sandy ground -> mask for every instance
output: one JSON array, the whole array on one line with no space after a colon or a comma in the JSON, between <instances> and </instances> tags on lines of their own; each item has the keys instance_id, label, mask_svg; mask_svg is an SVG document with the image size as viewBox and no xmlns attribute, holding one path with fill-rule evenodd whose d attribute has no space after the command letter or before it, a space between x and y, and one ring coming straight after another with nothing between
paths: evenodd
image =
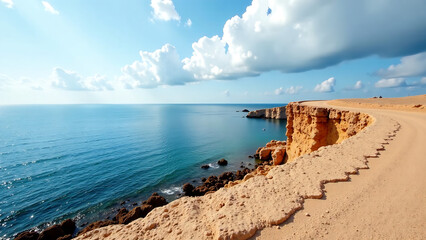
<instances>
[{"instance_id":1,"label":"sandy ground","mask_svg":"<svg viewBox=\"0 0 426 240\"><path fill-rule=\"evenodd\" d=\"M254 235L255 239L426 239L426 177L424 173L426 169L426 114L421 112L410 112L405 110L410 106L421 104L420 109L426 102L426 95L411 99L407 98L402 101L380 99L382 106L394 106L405 111L385 110L374 102L351 102L347 100L332 103L346 106L337 108L365 112L375 117L375 122L356 135L337 144L321 148L313 153L302 156L293 162L275 167L265 175L258 175L230 188L223 188L216 192L202 197L183 197L165 206L155 209L144 218L136 220L127 225L113 225L92 231L76 239L246 239ZM307 102L306 104L318 106L328 106L328 102ZM365 108L359 109L349 108L348 106L359 106ZM329 183L346 180L350 182ZM365 109L377 106L380 109Z\"/></svg>"},{"instance_id":2,"label":"sandy ground","mask_svg":"<svg viewBox=\"0 0 426 240\"><path fill-rule=\"evenodd\" d=\"M350 182L329 183L325 185L326 195L320 200L309 199L304 202L304 208L278 227L268 227L257 233L253 239L426 239L426 113L402 112L403 111L422 111L422 109L411 107L418 104L426 106L426 95L412 97L389 99L370 99L336 100L328 102L315 102L307 104L325 106L330 105L334 106L338 105L343 106L347 109L355 111L360 109L348 108L348 106L365 108L361 111L369 113L374 116L380 114L396 120L401 126L394 139L385 146L385 151L381 151L381 156L369 160L369 170L360 170L360 175L351 175ZM399 111L383 110L392 108ZM311 216L306 216L307 212Z\"/></svg>"}]
</instances>

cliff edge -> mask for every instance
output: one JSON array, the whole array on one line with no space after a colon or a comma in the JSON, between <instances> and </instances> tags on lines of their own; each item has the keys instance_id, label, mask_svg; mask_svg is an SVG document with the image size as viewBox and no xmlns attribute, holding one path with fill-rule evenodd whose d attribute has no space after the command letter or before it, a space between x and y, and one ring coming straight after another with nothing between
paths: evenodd
<instances>
[{"instance_id":1,"label":"cliff edge","mask_svg":"<svg viewBox=\"0 0 426 240\"><path fill-rule=\"evenodd\" d=\"M258 118L277 119L286 119L286 107L274 107L276 108L263 109L252 111L249 112L246 117L249 118Z\"/></svg>"}]
</instances>

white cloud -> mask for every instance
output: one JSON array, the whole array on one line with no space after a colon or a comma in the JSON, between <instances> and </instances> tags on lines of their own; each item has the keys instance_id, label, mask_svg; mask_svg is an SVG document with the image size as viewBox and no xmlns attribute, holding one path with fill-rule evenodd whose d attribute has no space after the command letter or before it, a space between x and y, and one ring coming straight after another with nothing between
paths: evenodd
<instances>
[{"instance_id":1,"label":"white cloud","mask_svg":"<svg viewBox=\"0 0 426 240\"><path fill-rule=\"evenodd\" d=\"M190 27L192 26L192 22L191 19L188 18L185 24L185 26Z\"/></svg>"},{"instance_id":2,"label":"white cloud","mask_svg":"<svg viewBox=\"0 0 426 240\"><path fill-rule=\"evenodd\" d=\"M86 90L93 91L112 90L113 88L111 82L107 81L105 76L96 75L91 77L87 77L85 78L81 76L75 72L67 70L60 68L55 68L52 73L51 80L51 85L52 87L65 90L78 91Z\"/></svg>"},{"instance_id":3,"label":"white cloud","mask_svg":"<svg viewBox=\"0 0 426 240\"><path fill-rule=\"evenodd\" d=\"M193 44L193 56L184 60L186 70L191 71L197 79L229 79L257 75L263 72L277 70L284 72L297 72L327 67L346 60L359 58L371 55L378 55L384 57L394 57L424 51L426 47L426 15L424 11L426 7L426 1L421 0L405 1L394 0L384 1L361 0L355 1L325 1L305 0L293 1L271 0L254 0L242 16L235 16L227 21L223 29L223 37L215 36L211 38L203 37L197 42Z\"/></svg>"},{"instance_id":4,"label":"white cloud","mask_svg":"<svg viewBox=\"0 0 426 240\"><path fill-rule=\"evenodd\" d=\"M13 8L13 4L14 4L12 0L1 0L1 2L3 2L7 8Z\"/></svg>"},{"instance_id":5,"label":"white cloud","mask_svg":"<svg viewBox=\"0 0 426 240\"><path fill-rule=\"evenodd\" d=\"M422 84L426 84L426 77L422 77L420 83Z\"/></svg>"},{"instance_id":6,"label":"white cloud","mask_svg":"<svg viewBox=\"0 0 426 240\"><path fill-rule=\"evenodd\" d=\"M391 78L389 79L382 79L375 83L375 87L378 88L391 88L407 86L407 85L404 78Z\"/></svg>"},{"instance_id":7,"label":"white cloud","mask_svg":"<svg viewBox=\"0 0 426 240\"><path fill-rule=\"evenodd\" d=\"M60 14L58 13L60 12L53 8L53 7L50 3L46 1L42 1L42 5L44 6L44 10L52 14L56 15Z\"/></svg>"},{"instance_id":8,"label":"white cloud","mask_svg":"<svg viewBox=\"0 0 426 240\"><path fill-rule=\"evenodd\" d=\"M362 83L362 81L357 81L353 87L354 90L358 90L363 88L364 87Z\"/></svg>"},{"instance_id":9,"label":"white cloud","mask_svg":"<svg viewBox=\"0 0 426 240\"><path fill-rule=\"evenodd\" d=\"M121 82L128 88L154 88L161 85L182 85L188 82L194 81L191 75L186 71L182 69L183 65L174 46L167 44L160 49L150 52L142 51L140 52L141 60L125 66L121 69L123 74L120 78Z\"/></svg>"},{"instance_id":10,"label":"white cloud","mask_svg":"<svg viewBox=\"0 0 426 240\"><path fill-rule=\"evenodd\" d=\"M281 87L279 88L274 91L275 95L281 95L285 92L284 91L283 87Z\"/></svg>"},{"instance_id":11,"label":"white cloud","mask_svg":"<svg viewBox=\"0 0 426 240\"><path fill-rule=\"evenodd\" d=\"M287 88L285 92L288 94L296 94L304 87L300 86L292 86L288 88Z\"/></svg>"},{"instance_id":12,"label":"white cloud","mask_svg":"<svg viewBox=\"0 0 426 240\"><path fill-rule=\"evenodd\" d=\"M173 3L172 0L151 0L151 4L150 4L153 9L154 10L153 15L156 19L167 21L173 20L180 21L181 18L177 12Z\"/></svg>"},{"instance_id":13,"label":"white cloud","mask_svg":"<svg viewBox=\"0 0 426 240\"><path fill-rule=\"evenodd\" d=\"M387 69L381 69L376 73L379 75L386 78L412 77L426 75L426 51L421 53L401 58L401 63L394 65L389 66Z\"/></svg>"},{"instance_id":14,"label":"white cloud","mask_svg":"<svg viewBox=\"0 0 426 240\"><path fill-rule=\"evenodd\" d=\"M324 81L320 84L317 84L314 89L314 91L319 92L334 92L334 88L335 82L336 82L334 77L333 77Z\"/></svg>"},{"instance_id":15,"label":"white cloud","mask_svg":"<svg viewBox=\"0 0 426 240\"><path fill-rule=\"evenodd\" d=\"M274 91L275 95L282 95L284 93L291 95L296 94L304 87L300 86L290 86L290 87L284 90L284 88L282 87L279 88Z\"/></svg>"}]
</instances>

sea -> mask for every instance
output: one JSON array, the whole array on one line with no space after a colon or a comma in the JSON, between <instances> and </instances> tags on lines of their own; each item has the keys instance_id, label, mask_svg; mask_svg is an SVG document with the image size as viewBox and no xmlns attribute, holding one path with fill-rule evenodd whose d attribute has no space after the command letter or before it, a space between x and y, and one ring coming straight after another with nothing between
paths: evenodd
<instances>
[{"instance_id":1,"label":"sea","mask_svg":"<svg viewBox=\"0 0 426 240\"><path fill-rule=\"evenodd\" d=\"M16 234L28 229L40 230L68 218L75 219L79 228L91 222L108 218L114 215L119 208L124 207L129 209L145 200L155 191L170 201L179 197L182 192L181 186L187 182L197 185L201 184L201 178L220 174L226 171L235 171L244 167L254 168L255 160L247 157L271 140L285 140L286 120L256 119L245 118L244 108L251 110L281 106L286 104L161 104L159 105L32 105L0 106L0 239L10 239ZM217 161L222 158L228 160L228 166L218 166ZM211 167L206 170L199 167L207 163Z\"/></svg>"}]
</instances>

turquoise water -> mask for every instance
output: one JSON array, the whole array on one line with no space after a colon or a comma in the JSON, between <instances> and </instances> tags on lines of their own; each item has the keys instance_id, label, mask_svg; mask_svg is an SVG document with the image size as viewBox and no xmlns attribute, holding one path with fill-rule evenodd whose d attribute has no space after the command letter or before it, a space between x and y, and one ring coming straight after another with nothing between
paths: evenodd
<instances>
[{"instance_id":1,"label":"turquoise water","mask_svg":"<svg viewBox=\"0 0 426 240\"><path fill-rule=\"evenodd\" d=\"M227 171L235 171L242 165L254 164L254 160L248 158L258 147L262 146L272 139L285 140L285 121L243 118L247 113L237 112L245 108L252 110L283 105L242 105L78 105L0 106L0 238L6 239L19 232L34 227L40 229L69 217L77 218L77 225L112 216L122 203L129 209L133 203L140 203L155 191L166 197L169 201L175 199L180 192L182 184L189 181L200 184L200 178ZM225 167L219 167L214 163L221 158L226 158L230 164ZM202 164L211 164L211 168L207 170L199 169Z\"/></svg>"}]
</instances>

